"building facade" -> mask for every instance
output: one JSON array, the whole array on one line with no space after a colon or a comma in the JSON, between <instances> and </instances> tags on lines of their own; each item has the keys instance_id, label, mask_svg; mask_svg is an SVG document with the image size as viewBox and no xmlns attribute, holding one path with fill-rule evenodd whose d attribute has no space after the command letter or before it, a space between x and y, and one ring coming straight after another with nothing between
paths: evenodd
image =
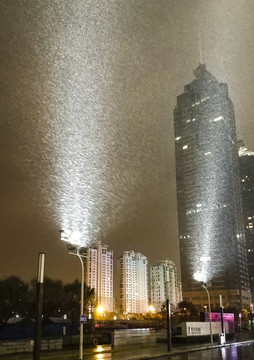
<instances>
[{"instance_id":1,"label":"building facade","mask_svg":"<svg viewBox=\"0 0 254 360\"><path fill-rule=\"evenodd\" d=\"M105 311L109 312L113 312L113 251L108 249L108 245L103 244L99 241L95 246L87 248L86 253L86 257L84 261L85 271L85 281L88 286L95 289L96 298L98 303L98 305L102 306Z\"/></svg>"},{"instance_id":2,"label":"building facade","mask_svg":"<svg viewBox=\"0 0 254 360\"><path fill-rule=\"evenodd\" d=\"M161 311L166 302L168 295L172 309L176 309L178 304L182 301L182 296L181 283L178 281L176 264L169 260L161 260L158 264L150 266L150 289L151 303L154 307L157 312Z\"/></svg>"},{"instance_id":3,"label":"building facade","mask_svg":"<svg viewBox=\"0 0 254 360\"><path fill-rule=\"evenodd\" d=\"M183 298L201 307L208 303L205 291L201 291L200 281L208 283L211 294L211 303L214 307L219 306L219 295L223 294L224 307L231 306L240 309L247 306L250 301L250 297L246 249L242 210L236 131L233 105L228 95L228 88L226 84L220 82L206 69L205 65L200 64L194 72L195 78L192 82L184 87L184 92L177 97L177 104L174 110L175 151L179 234Z\"/></svg>"},{"instance_id":4,"label":"building facade","mask_svg":"<svg viewBox=\"0 0 254 360\"><path fill-rule=\"evenodd\" d=\"M250 286L252 297L252 303L254 300L254 152L250 151L246 148L242 142L239 142L239 155L240 171L241 179L242 197L243 211L245 231L246 242L247 248L247 258L249 274L250 282Z\"/></svg>"},{"instance_id":5,"label":"building facade","mask_svg":"<svg viewBox=\"0 0 254 360\"><path fill-rule=\"evenodd\" d=\"M142 313L143 314L148 312L148 262L146 257L140 253L136 253L133 251L125 251L122 255L120 259L120 270L121 268L120 287L121 311L124 314Z\"/></svg>"}]
</instances>

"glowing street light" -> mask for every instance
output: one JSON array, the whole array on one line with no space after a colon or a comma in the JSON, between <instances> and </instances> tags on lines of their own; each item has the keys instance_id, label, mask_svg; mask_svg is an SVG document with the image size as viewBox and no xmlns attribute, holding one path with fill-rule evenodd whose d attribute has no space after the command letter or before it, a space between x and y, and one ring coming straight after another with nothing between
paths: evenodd
<instances>
[{"instance_id":1,"label":"glowing street light","mask_svg":"<svg viewBox=\"0 0 254 360\"><path fill-rule=\"evenodd\" d=\"M153 305L150 305L148 309L149 309L149 312L154 313L155 313L155 309Z\"/></svg>"},{"instance_id":2,"label":"glowing street light","mask_svg":"<svg viewBox=\"0 0 254 360\"><path fill-rule=\"evenodd\" d=\"M74 245L80 246L82 245L81 236L82 238L82 233L76 230L77 231L73 231L66 229L60 231L61 236L61 240L64 241L65 241Z\"/></svg>"},{"instance_id":3,"label":"glowing street light","mask_svg":"<svg viewBox=\"0 0 254 360\"><path fill-rule=\"evenodd\" d=\"M205 283L205 277L203 273L201 272L195 272L193 276L195 280L199 281L197 282Z\"/></svg>"},{"instance_id":4,"label":"glowing street light","mask_svg":"<svg viewBox=\"0 0 254 360\"><path fill-rule=\"evenodd\" d=\"M82 244L81 239L82 235L83 234L78 231L65 230L61 230L60 232L61 236L61 240L65 241L69 243L67 246L68 250L69 250L69 254L78 256L79 259L81 264L81 292L80 313L80 337L79 356L79 360L83 360L83 324L84 318L83 320L84 312L84 264L82 258L82 257L86 257L85 254L85 248L81 246Z\"/></svg>"},{"instance_id":5,"label":"glowing street light","mask_svg":"<svg viewBox=\"0 0 254 360\"><path fill-rule=\"evenodd\" d=\"M202 289L203 287L207 293L208 299L208 309L209 315L210 333L211 345L213 345L213 337L212 330L211 313L211 309L210 296L209 292L207 288L207 284L204 281L204 274L203 274L200 272L196 272L193 276L195 280L199 281L201 285Z\"/></svg>"},{"instance_id":6,"label":"glowing street light","mask_svg":"<svg viewBox=\"0 0 254 360\"><path fill-rule=\"evenodd\" d=\"M100 313L100 315L104 312L104 308L102 306L98 306L96 310L99 315Z\"/></svg>"},{"instance_id":7,"label":"glowing street light","mask_svg":"<svg viewBox=\"0 0 254 360\"><path fill-rule=\"evenodd\" d=\"M104 324L105 316L105 310L102 305L98 305L96 309L96 317L97 319L101 319L103 320L103 324Z\"/></svg>"}]
</instances>

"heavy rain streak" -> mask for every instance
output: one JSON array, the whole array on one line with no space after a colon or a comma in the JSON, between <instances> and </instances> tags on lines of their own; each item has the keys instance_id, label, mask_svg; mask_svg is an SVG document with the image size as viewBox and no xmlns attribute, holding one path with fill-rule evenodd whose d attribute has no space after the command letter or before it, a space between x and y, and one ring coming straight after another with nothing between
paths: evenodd
<instances>
[{"instance_id":1,"label":"heavy rain streak","mask_svg":"<svg viewBox=\"0 0 254 360\"><path fill-rule=\"evenodd\" d=\"M4 226L1 231L3 261L1 270L3 274L13 274L14 266L29 279L38 252L47 251L49 273L62 278L62 272L71 280L71 272L54 265L56 256L62 259L62 264L73 264L66 252L66 244L61 242L59 230L67 230L81 237L81 243L100 240L114 249L116 257L124 250L140 251L152 261L169 257L179 265L179 240L177 217L173 112L178 96L193 79L193 71L201 62L221 82L228 84L230 97L234 106L238 131L249 149L253 151L253 74L252 67L254 56L251 45L253 29L253 4L249 1L234 3L216 1L202 2L198 1L132 0L128 1L116 0L83 1L47 0L42 1L22 0L15 2L3 0L1 4L1 84L2 88L0 132L1 142L1 222ZM207 271L211 274L211 263L214 258L209 239L216 217L207 222L197 250L195 271L200 275ZM199 215L205 214L206 199L200 198L196 205L201 204ZM213 183L211 179L210 198L215 198ZM21 257L17 266L15 254ZM216 262L215 271L220 270Z\"/></svg>"},{"instance_id":2,"label":"heavy rain streak","mask_svg":"<svg viewBox=\"0 0 254 360\"><path fill-rule=\"evenodd\" d=\"M29 186L36 187L36 191L31 191L31 198L44 210L46 217L54 219L59 228L82 234L81 243L95 240L106 235L113 226L118 226L128 219L139 216L152 202L151 184L158 186L168 179L163 176L161 181L161 172L165 172L168 155L164 150L168 143L167 122L160 124L152 120L160 118L153 104L155 86L149 85L144 98L144 85L156 79L147 78L146 69L153 64L147 63L141 79L137 74L144 64L144 56L137 37L136 42L135 74L132 68L126 68L125 59L129 46L124 27L129 20L122 16L115 2L109 4L102 2L99 8L90 1L70 6L66 3L37 5L37 16L31 16L29 7L22 8L22 17L29 19L19 30L19 22L14 35L22 31L22 44L17 43L21 40L16 36L12 36L13 46L22 49L22 55L16 54L15 73L11 74L12 82L16 87L10 90L15 97L20 119L19 124L12 127L12 140L22 165L23 173L30 178ZM156 139L161 132L160 140L156 143ZM149 190L150 197L146 197ZM124 42L119 40L120 35Z\"/></svg>"}]
</instances>

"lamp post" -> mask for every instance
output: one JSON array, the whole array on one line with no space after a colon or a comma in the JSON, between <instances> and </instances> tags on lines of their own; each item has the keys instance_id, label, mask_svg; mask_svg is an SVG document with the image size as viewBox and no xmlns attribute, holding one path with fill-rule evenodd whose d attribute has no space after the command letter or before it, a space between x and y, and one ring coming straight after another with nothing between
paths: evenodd
<instances>
[{"instance_id":1,"label":"lamp post","mask_svg":"<svg viewBox=\"0 0 254 360\"><path fill-rule=\"evenodd\" d=\"M226 339L224 326L223 311L222 295L219 295L220 306L221 314L221 334L219 335L220 343L221 345L226 343Z\"/></svg>"},{"instance_id":2,"label":"lamp post","mask_svg":"<svg viewBox=\"0 0 254 360\"><path fill-rule=\"evenodd\" d=\"M73 255L78 256L81 266L81 291L80 312L80 333L79 354L79 360L83 360L83 335L84 313L84 264L82 258L86 257L85 252L85 248L81 246L80 238L82 234L78 232L74 232L61 230L60 232L61 236L61 240L69 242L71 244L67 244L67 248L69 252L70 255Z\"/></svg>"},{"instance_id":3,"label":"lamp post","mask_svg":"<svg viewBox=\"0 0 254 360\"><path fill-rule=\"evenodd\" d=\"M209 319L210 329L210 333L211 345L213 345L213 337L212 330L211 313L211 309L210 296L209 292L207 288L207 284L203 282L201 282L201 287L203 287L207 293L208 299L208 305Z\"/></svg>"},{"instance_id":4,"label":"lamp post","mask_svg":"<svg viewBox=\"0 0 254 360\"><path fill-rule=\"evenodd\" d=\"M44 280L45 258L45 253L39 253L38 264L37 288L36 305L36 331L34 343L33 358L35 360L40 360L41 335L42 313L43 303L43 290Z\"/></svg>"},{"instance_id":5,"label":"lamp post","mask_svg":"<svg viewBox=\"0 0 254 360\"><path fill-rule=\"evenodd\" d=\"M80 254L80 248L77 248L77 255L80 261L81 265L81 294L80 311L80 320L84 313L84 264ZM80 339L79 356L80 360L83 360L83 322L80 322Z\"/></svg>"},{"instance_id":6,"label":"lamp post","mask_svg":"<svg viewBox=\"0 0 254 360\"><path fill-rule=\"evenodd\" d=\"M166 302L167 320L167 347L168 351L171 351L171 316L171 311L170 296L170 292L169 281L166 281Z\"/></svg>"},{"instance_id":7,"label":"lamp post","mask_svg":"<svg viewBox=\"0 0 254 360\"><path fill-rule=\"evenodd\" d=\"M251 304L250 307L251 323L251 327L252 337L253 335L253 304Z\"/></svg>"},{"instance_id":8,"label":"lamp post","mask_svg":"<svg viewBox=\"0 0 254 360\"><path fill-rule=\"evenodd\" d=\"M209 291L208 291L206 282L207 280L207 275L205 271L199 271L195 273L194 274L193 276L196 281L200 282L202 288L203 287L207 293L208 299L208 307L209 315L210 331L211 345L213 345L213 339L212 328L211 313L211 309L210 296ZM210 261L210 256L202 256L200 259L201 262L206 263Z\"/></svg>"},{"instance_id":9,"label":"lamp post","mask_svg":"<svg viewBox=\"0 0 254 360\"><path fill-rule=\"evenodd\" d=\"M220 306L221 314L221 333L224 333L224 328L223 313L223 306L222 299L222 295L219 295Z\"/></svg>"}]
</instances>

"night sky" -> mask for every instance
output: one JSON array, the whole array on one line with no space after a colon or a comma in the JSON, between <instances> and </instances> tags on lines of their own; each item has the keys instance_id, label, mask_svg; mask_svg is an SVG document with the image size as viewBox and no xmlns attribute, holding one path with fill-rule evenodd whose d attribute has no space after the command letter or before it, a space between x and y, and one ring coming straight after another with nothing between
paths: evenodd
<instances>
[{"instance_id":1,"label":"night sky","mask_svg":"<svg viewBox=\"0 0 254 360\"><path fill-rule=\"evenodd\" d=\"M234 104L238 135L250 149L254 151L254 36L254 4L253 0L77 0L72 2L64 0L1 0L0 7L1 80L0 161L0 219L1 223L0 246L0 277L18 275L27 281L36 276L38 252L46 252L46 275L67 282L79 277L80 265L77 259L67 254L66 243L60 242L59 229L67 228L82 231L84 241L100 240L111 246L117 259L124 250L140 251L151 261L168 258L179 264L175 184L173 117L176 96L183 92L183 86L194 79L193 71L201 61L219 81L228 83L230 96Z\"/></svg>"}]
</instances>

